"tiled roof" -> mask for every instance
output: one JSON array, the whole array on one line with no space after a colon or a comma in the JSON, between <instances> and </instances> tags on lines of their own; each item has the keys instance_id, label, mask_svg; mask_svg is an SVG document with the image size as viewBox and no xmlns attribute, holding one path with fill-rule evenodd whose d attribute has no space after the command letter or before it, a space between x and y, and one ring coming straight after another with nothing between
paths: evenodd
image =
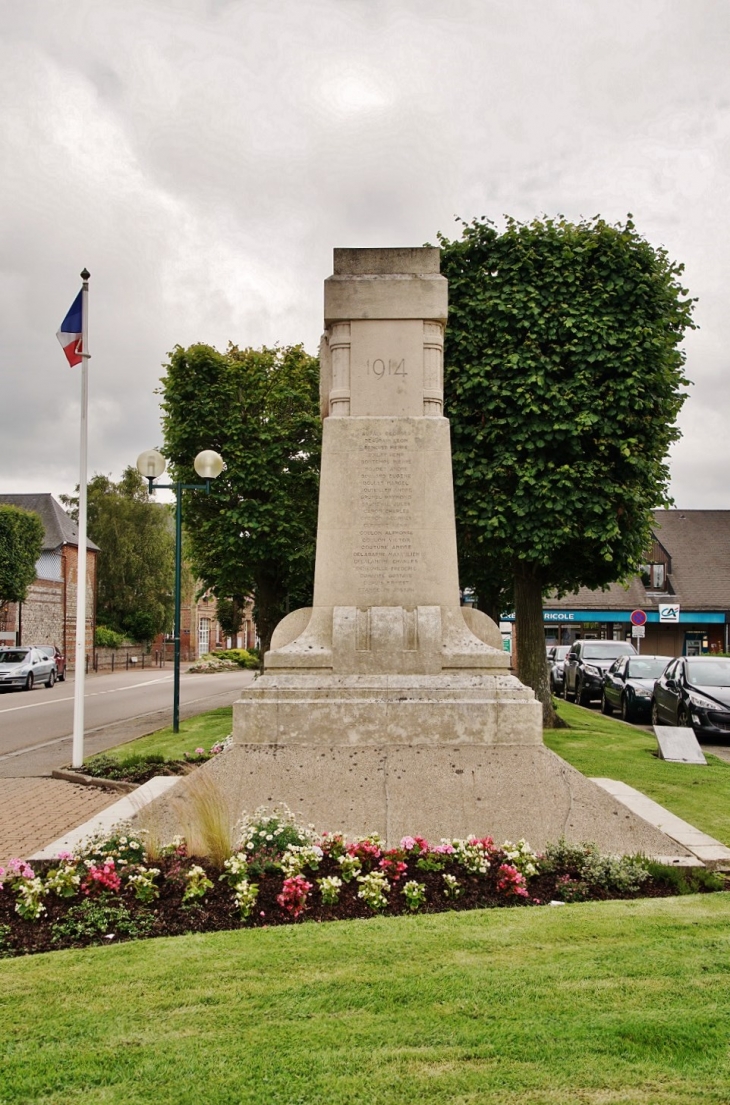
<instances>
[{"instance_id":1,"label":"tiled roof","mask_svg":"<svg viewBox=\"0 0 730 1105\"><path fill-rule=\"evenodd\" d=\"M627 588L615 583L605 591L583 588L560 599L546 598L543 603L551 609L654 609L669 598L688 610L730 610L730 510L656 510L654 533L671 557L670 593L657 594L647 590L639 577L633 577Z\"/></svg>"},{"instance_id":2,"label":"tiled roof","mask_svg":"<svg viewBox=\"0 0 730 1105\"><path fill-rule=\"evenodd\" d=\"M40 517L44 527L43 550L55 550L65 544L78 546L78 528L76 524L51 494L45 493L23 494L10 494L0 493L0 504L12 506L36 513ZM98 551L98 546L87 538L87 549Z\"/></svg>"}]
</instances>

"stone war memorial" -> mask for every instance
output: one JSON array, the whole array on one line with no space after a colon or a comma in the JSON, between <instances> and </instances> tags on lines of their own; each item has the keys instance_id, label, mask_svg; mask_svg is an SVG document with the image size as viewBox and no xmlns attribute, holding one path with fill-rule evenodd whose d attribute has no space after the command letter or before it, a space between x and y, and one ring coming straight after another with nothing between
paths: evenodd
<instances>
[{"instance_id":1,"label":"stone war memorial","mask_svg":"<svg viewBox=\"0 0 730 1105\"><path fill-rule=\"evenodd\" d=\"M319 829L357 835L377 832L391 845L407 834L421 833L429 839L489 833L497 839L528 839L536 848L561 838L592 841L613 852L677 855L677 846L547 749L542 741L541 708L532 691L514 677L496 625L481 612L460 605L448 412L443 410L443 345L448 306L448 282L440 274L437 248L334 249L334 273L325 281L324 332L321 347L322 458L313 607L292 612L276 627L261 676L245 689L234 706L234 748L204 768L224 789L238 811L283 805Z\"/></svg>"}]
</instances>

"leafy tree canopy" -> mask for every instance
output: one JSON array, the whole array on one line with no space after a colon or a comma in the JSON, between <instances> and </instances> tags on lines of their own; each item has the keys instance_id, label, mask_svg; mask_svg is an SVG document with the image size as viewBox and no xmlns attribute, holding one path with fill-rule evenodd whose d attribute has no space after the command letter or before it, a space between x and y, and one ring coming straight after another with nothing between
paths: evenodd
<instances>
[{"instance_id":1,"label":"leafy tree canopy","mask_svg":"<svg viewBox=\"0 0 730 1105\"><path fill-rule=\"evenodd\" d=\"M100 624L137 640L148 641L171 628L173 607L174 561L174 526L169 508L149 501L147 483L135 468L129 465L118 482L105 475L94 474L87 487L88 535L100 548L97 564L98 591L97 620ZM78 517L78 498L62 497L63 502L72 508L72 515Z\"/></svg>"},{"instance_id":2,"label":"leafy tree canopy","mask_svg":"<svg viewBox=\"0 0 730 1105\"><path fill-rule=\"evenodd\" d=\"M38 515L10 505L0 505L0 611L9 604L25 601L30 586L36 578L36 564L41 553L44 536L44 527Z\"/></svg>"},{"instance_id":3,"label":"leafy tree canopy","mask_svg":"<svg viewBox=\"0 0 730 1105\"><path fill-rule=\"evenodd\" d=\"M211 483L210 495L186 490L183 500L189 554L198 577L221 599L232 599L235 607L222 609L233 625L247 595L253 595L255 616L264 652L276 623L291 609L311 603L313 577L321 438L318 361L299 346L241 350L231 344L224 354L204 344L174 350L161 385L165 451L172 464L174 479L199 483L192 462L201 449L216 449L226 462L225 472Z\"/></svg>"},{"instance_id":4,"label":"leafy tree canopy","mask_svg":"<svg viewBox=\"0 0 730 1105\"><path fill-rule=\"evenodd\" d=\"M683 268L639 236L629 215L625 225L610 225L598 217L576 223L544 217L523 225L510 217L501 233L488 219L462 223L462 238L451 241L440 235L443 274L448 278L450 303L445 350L446 412L451 421L462 583L481 592L504 597L514 587L520 677L548 704L541 606L543 594L552 589L565 593L583 585L594 589L627 577L639 568L649 541L652 508L668 503L667 449L680 436L675 421L686 396L681 338L691 323L693 303L679 281Z\"/></svg>"}]
</instances>

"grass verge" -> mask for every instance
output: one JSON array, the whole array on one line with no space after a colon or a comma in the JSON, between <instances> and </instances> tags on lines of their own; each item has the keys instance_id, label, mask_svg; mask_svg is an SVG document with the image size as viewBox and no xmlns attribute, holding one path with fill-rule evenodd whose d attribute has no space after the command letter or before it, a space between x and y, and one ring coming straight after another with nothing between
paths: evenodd
<instances>
[{"instance_id":1,"label":"grass verge","mask_svg":"<svg viewBox=\"0 0 730 1105\"><path fill-rule=\"evenodd\" d=\"M0 1102L96 1105L259 1105L407 1105L413 1103L557 1105L618 1102L627 1105L721 1104L730 1100L730 986L730 895L696 897L384 919L157 940L0 963Z\"/></svg>"},{"instance_id":2,"label":"grass verge","mask_svg":"<svg viewBox=\"0 0 730 1105\"><path fill-rule=\"evenodd\" d=\"M643 729L612 720L598 713L558 700L557 713L571 728L544 731L545 744L585 775L610 778L622 781L642 792L693 825L730 846L730 764L708 753L706 766L669 763L656 757L656 737Z\"/></svg>"},{"instance_id":3,"label":"grass verge","mask_svg":"<svg viewBox=\"0 0 730 1105\"><path fill-rule=\"evenodd\" d=\"M181 760L186 752L190 754L199 746L207 750L219 740L223 740L232 730L232 705L210 711L180 722L180 732L175 734L171 726L112 748L104 753L122 761L131 756L162 755L167 759Z\"/></svg>"}]
</instances>

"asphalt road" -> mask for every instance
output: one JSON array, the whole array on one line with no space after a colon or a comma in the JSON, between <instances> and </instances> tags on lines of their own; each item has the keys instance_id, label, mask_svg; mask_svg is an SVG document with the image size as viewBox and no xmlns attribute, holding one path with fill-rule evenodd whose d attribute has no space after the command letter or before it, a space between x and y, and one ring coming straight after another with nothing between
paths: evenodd
<instances>
[{"instance_id":1,"label":"asphalt road","mask_svg":"<svg viewBox=\"0 0 730 1105\"><path fill-rule=\"evenodd\" d=\"M0 692L0 778L51 774L51 769L69 766L72 745L74 685L72 679L48 689L41 685L29 692ZM85 686L85 757L172 723L173 674L171 669L148 671L88 675ZM253 680L254 672L242 671L211 674L181 674L180 715L182 719L234 702L241 688Z\"/></svg>"}]
</instances>

